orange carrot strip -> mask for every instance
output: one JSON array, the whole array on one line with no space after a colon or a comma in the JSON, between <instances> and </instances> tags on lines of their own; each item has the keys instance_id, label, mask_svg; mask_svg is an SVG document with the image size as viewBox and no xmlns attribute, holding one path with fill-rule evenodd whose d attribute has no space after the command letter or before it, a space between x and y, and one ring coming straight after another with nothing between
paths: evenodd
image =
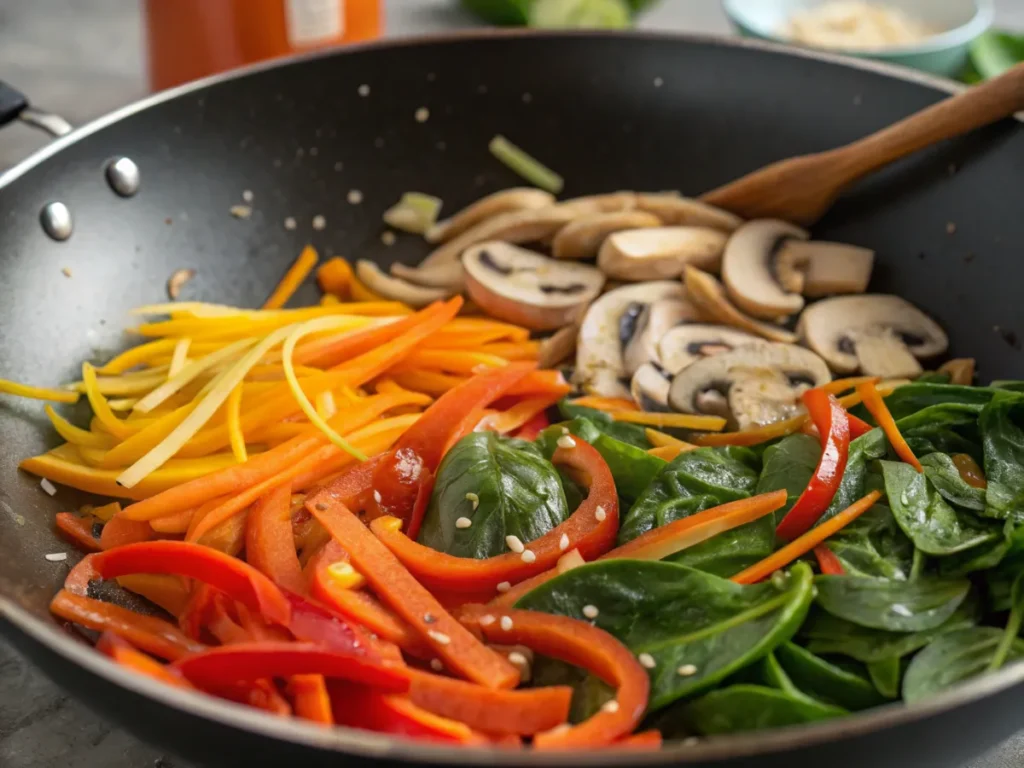
<instances>
[{"instance_id":1,"label":"orange carrot strip","mask_svg":"<svg viewBox=\"0 0 1024 768\"><path fill-rule=\"evenodd\" d=\"M913 466L920 473L924 469L901 434L882 396L873 382L857 385L857 392L866 407L876 422L883 430L888 440L899 457L905 462Z\"/></svg>"},{"instance_id":2,"label":"orange carrot strip","mask_svg":"<svg viewBox=\"0 0 1024 768\"><path fill-rule=\"evenodd\" d=\"M662 745L663 739L661 733L656 729L650 729L622 738L610 745L613 748L619 749L642 750L658 750Z\"/></svg>"},{"instance_id":3,"label":"orange carrot strip","mask_svg":"<svg viewBox=\"0 0 1024 768\"><path fill-rule=\"evenodd\" d=\"M572 405L604 411L629 410L636 411L640 410L638 406L633 400L624 398L593 396L584 396L571 401Z\"/></svg>"},{"instance_id":4,"label":"orange carrot strip","mask_svg":"<svg viewBox=\"0 0 1024 768\"><path fill-rule=\"evenodd\" d=\"M294 592L302 592L305 585L292 534L291 495L291 483L285 482L270 490L253 505L247 517L246 530L246 558L249 564L261 571L279 585Z\"/></svg>"},{"instance_id":5,"label":"orange carrot strip","mask_svg":"<svg viewBox=\"0 0 1024 768\"><path fill-rule=\"evenodd\" d=\"M96 648L119 664L134 672L154 679L171 686L190 690L194 690L193 686L174 670L156 661L138 650L118 635L109 631L104 631L97 643Z\"/></svg>"},{"instance_id":6,"label":"orange carrot strip","mask_svg":"<svg viewBox=\"0 0 1024 768\"><path fill-rule=\"evenodd\" d=\"M96 521L95 518L83 518L67 512L57 514L55 520L57 529L81 549L87 552L98 552L101 548L99 540L93 534L93 526Z\"/></svg>"},{"instance_id":7,"label":"orange carrot strip","mask_svg":"<svg viewBox=\"0 0 1024 768\"><path fill-rule=\"evenodd\" d=\"M196 510L188 509L174 514L154 519L149 522L154 531L163 534L184 534L188 529Z\"/></svg>"},{"instance_id":8,"label":"orange carrot strip","mask_svg":"<svg viewBox=\"0 0 1024 768\"><path fill-rule=\"evenodd\" d=\"M530 361L538 359L540 343L535 341L528 341L524 342L503 342L482 344L477 347L481 353L491 354L505 359L509 361Z\"/></svg>"},{"instance_id":9,"label":"orange carrot strip","mask_svg":"<svg viewBox=\"0 0 1024 768\"><path fill-rule=\"evenodd\" d=\"M290 267L271 295L263 305L263 309L268 310L278 309L284 306L293 295L315 266L318 259L317 251L310 245L306 245L299 256Z\"/></svg>"},{"instance_id":10,"label":"orange carrot strip","mask_svg":"<svg viewBox=\"0 0 1024 768\"><path fill-rule=\"evenodd\" d=\"M518 429L559 401L561 394L533 397L525 399L503 411L488 411L475 428L481 430L490 430L503 434L507 434Z\"/></svg>"},{"instance_id":11,"label":"orange carrot strip","mask_svg":"<svg viewBox=\"0 0 1024 768\"><path fill-rule=\"evenodd\" d=\"M843 392L856 389L859 385L867 383L876 383L880 380L878 377L866 376L855 376L835 380L824 385L820 388L828 394L838 395Z\"/></svg>"},{"instance_id":12,"label":"orange carrot strip","mask_svg":"<svg viewBox=\"0 0 1024 768\"><path fill-rule=\"evenodd\" d=\"M120 516L116 516L104 524L100 539L100 545L102 549L107 550L126 545L150 540L155 538L155 532L147 521L133 521Z\"/></svg>"},{"instance_id":13,"label":"orange carrot strip","mask_svg":"<svg viewBox=\"0 0 1024 768\"><path fill-rule=\"evenodd\" d=\"M439 396L468 380L468 377L450 375L433 371L417 370L415 371L395 371L392 375L393 379L402 387L411 390L425 393L432 396Z\"/></svg>"},{"instance_id":14,"label":"orange carrot strip","mask_svg":"<svg viewBox=\"0 0 1024 768\"><path fill-rule=\"evenodd\" d=\"M650 449L646 453L669 462L671 461L687 450L683 447L678 445L667 445Z\"/></svg>"},{"instance_id":15,"label":"orange carrot strip","mask_svg":"<svg viewBox=\"0 0 1024 768\"><path fill-rule=\"evenodd\" d=\"M316 279L322 291L339 298L345 298L349 296L351 283L354 273L348 261L340 257L333 257L322 264L317 270Z\"/></svg>"},{"instance_id":16,"label":"orange carrot strip","mask_svg":"<svg viewBox=\"0 0 1024 768\"><path fill-rule=\"evenodd\" d=\"M287 690L293 699L294 713L299 717L320 724L329 726L334 724L331 702L324 676L317 674L291 676L289 680Z\"/></svg>"}]
</instances>

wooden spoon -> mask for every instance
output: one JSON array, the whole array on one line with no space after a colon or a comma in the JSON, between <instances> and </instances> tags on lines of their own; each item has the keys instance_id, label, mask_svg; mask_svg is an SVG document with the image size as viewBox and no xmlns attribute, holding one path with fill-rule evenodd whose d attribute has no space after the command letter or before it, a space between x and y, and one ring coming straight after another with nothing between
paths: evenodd
<instances>
[{"instance_id":1,"label":"wooden spoon","mask_svg":"<svg viewBox=\"0 0 1024 768\"><path fill-rule=\"evenodd\" d=\"M867 175L899 159L944 140L956 137L1011 116L1024 108L1024 64L1019 64L1002 75L951 97L864 138L840 148L776 162L702 196L701 200L748 219L775 218L807 226L819 220L846 189Z\"/></svg>"}]
</instances>

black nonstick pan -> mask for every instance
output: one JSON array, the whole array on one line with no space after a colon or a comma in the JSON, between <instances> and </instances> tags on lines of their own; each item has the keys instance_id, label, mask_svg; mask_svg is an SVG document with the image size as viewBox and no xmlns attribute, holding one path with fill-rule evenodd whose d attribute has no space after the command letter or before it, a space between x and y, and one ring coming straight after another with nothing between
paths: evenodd
<instances>
[{"instance_id":1,"label":"black nonstick pan","mask_svg":"<svg viewBox=\"0 0 1024 768\"><path fill-rule=\"evenodd\" d=\"M165 299L166 278L181 267L197 270L181 297L251 306L261 302L306 241L326 253L414 262L427 249L411 237L389 247L381 242L381 213L405 191L419 190L442 196L449 211L519 180L489 156L486 143L500 132L566 176L566 196L620 189L676 189L694 195L773 160L843 144L947 96L953 85L900 70L764 45L695 38L611 34L484 35L371 46L264 66L161 95L74 132L0 178L0 374L45 385L71 379L80 360L100 357L123 346L129 307ZM958 766L1024 726L1024 664L916 706L883 708L813 727L761 733L626 757L608 752L551 756L434 748L341 729L328 731L165 688L118 669L62 629L46 609L71 563L48 563L43 554L71 549L53 533L53 515L87 500L64 488L51 498L16 468L19 458L45 450L56 439L36 405L3 400L0 414L0 631L69 691L140 735L184 756L214 764L333 766L376 763L491 764L682 764L744 766ZM1020 186L1024 173L1024 126L1011 120L898 165L856 190L816 228L816 236L873 247L880 253L874 288L903 295L938 319L949 331L953 353L977 358L982 379L1024 377L1024 262ZM105 170L117 158L129 158L141 173L137 193L123 197L113 190ZM54 202L66 205L65 241L54 240L40 224ZM251 190L253 215L243 220L229 212ZM362 192L362 203L349 203L351 190Z\"/></svg>"}]
</instances>

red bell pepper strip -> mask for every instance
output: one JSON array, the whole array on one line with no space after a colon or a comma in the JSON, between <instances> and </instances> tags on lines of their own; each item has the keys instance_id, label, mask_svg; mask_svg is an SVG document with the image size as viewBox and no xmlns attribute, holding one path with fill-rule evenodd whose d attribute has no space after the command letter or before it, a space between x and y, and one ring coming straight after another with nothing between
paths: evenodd
<instances>
[{"instance_id":1,"label":"red bell pepper strip","mask_svg":"<svg viewBox=\"0 0 1024 768\"><path fill-rule=\"evenodd\" d=\"M388 691L401 692L408 689L409 677L405 670L375 661L364 655L327 650L309 643L289 642L253 642L213 648L174 661L174 667L198 687L215 689L260 679L308 674L315 674L357 682Z\"/></svg>"},{"instance_id":2,"label":"red bell pepper strip","mask_svg":"<svg viewBox=\"0 0 1024 768\"><path fill-rule=\"evenodd\" d=\"M352 512L326 494L319 494L306 502L307 508L345 549L356 569L362 574L376 594L402 619L416 630L437 656L451 669L481 685L498 688L513 688L519 681L518 671L504 658L482 644L446 611L441 605L402 565L397 559L366 527Z\"/></svg>"},{"instance_id":3,"label":"red bell pepper strip","mask_svg":"<svg viewBox=\"0 0 1024 768\"><path fill-rule=\"evenodd\" d=\"M138 650L120 636L106 630L101 636L96 646L98 650L126 668L174 687L193 690L192 686L182 677L170 668L158 662Z\"/></svg>"},{"instance_id":4,"label":"red bell pepper strip","mask_svg":"<svg viewBox=\"0 0 1024 768\"><path fill-rule=\"evenodd\" d=\"M648 675L631 651L610 634L586 622L538 612L502 609L496 611L486 606L477 606L465 611L462 618L476 631L481 632L489 641L505 645L516 644L525 645L538 653L556 658L589 671L617 689L614 707L604 706L599 712L578 725L568 728L559 728L535 734L533 743L536 749L592 748L611 744L634 731L647 709L650 682Z\"/></svg>"},{"instance_id":5,"label":"red bell pepper strip","mask_svg":"<svg viewBox=\"0 0 1024 768\"><path fill-rule=\"evenodd\" d=\"M253 504L246 519L246 561L281 587L296 592L305 590L301 567L296 551L292 532L291 497L291 483L285 482L270 491Z\"/></svg>"},{"instance_id":6,"label":"red bell pepper strip","mask_svg":"<svg viewBox=\"0 0 1024 768\"><path fill-rule=\"evenodd\" d=\"M199 640L201 636L203 627L208 624L215 612L215 606L222 606L226 612L229 601L226 595L201 582L194 582L185 606L178 617L179 627L191 638ZM237 624L237 617L232 617L232 621ZM247 632L244 636L249 640Z\"/></svg>"},{"instance_id":7,"label":"red bell pepper strip","mask_svg":"<svg viewBox=\"0 0 1024 768\"><path fill-rule=\"evenodd\" d=\"M326 650L362 655L372 660L380 660L382 656L378 642L371 638L361 627L350 622L344 617L333 612L296 594L285 592L291 606L291 621L288 628L297 640L312 643Z\"/></svg>"},{"instance_id":8,"label":"red bell pepper strip","mask_svg":"<svg viewBox=\"0 0 1024 768\"><path fill-rule=\"evenodd\" d=\"M207 547L179 541L162 540L128 545L88 556L79 564L101 578L107 579L134 573L172 574L192 578L210 585L257 612L269 622L287 626L290 619L290 606L282 590L257 570L242 561Z\"/></svg>"},{"instance_id":9,"label":"red bell pepper strip","mask_svg":"<svg viewBox=\"0 0 1024 768\"><path fill-rule=\"evenodd\" d=\"M122 607L60 590L50 604L51 612L68 621L98 632L110 631L128 640L134 646L159 657L171 660L175 660L187 655L205 650L206 646L191 639L172 624L159 618L143 615Z\"/></svg>"},{"instance_id":10,"label":"red bell pepper strip","mask_svg":"<svg viewBox=\"0 0 1024 768\"><path fill-rule=\"evenodd\" d=\"M541 411L527 422L515 433L515 437L523 440L532 441L536 440L539 434L551 424L546 411Z\"/></svg>"},{"instance_id":11,"label":"red bell pepper strip","mask_svg":"<svg viewBox=\"0 0 1024 768\"><path fill-rule=\"evenodd\" d=\"M99 520L79 517L71 513L64 512L56 515L56 528L81 549L87 552L96 552L101 549L99 540L93 534L93 524Z\"/></svg>"},{"instance_id":12,"label":"red bell pepper strip","mask_svg":"<svg viewBox=\"0 0 1024 768\"><path fill-rule=\"evenodd\" d=\"M430 589L457 592L478 592L496 589L501 582L517 583L552 568L565 551L576 548L585 559L593 559L607 552L614 544L618 529L618 502L613 478L603 458L593 447L581 440L576 440L571 448L557 448L552 461L577 471L589 487L588 495L569 518L540 538L527 544L527 549L534 557L527 563L524 554L508 553L482 560L452 556L418 544L399 530L399 521L393 518L380 518L371 522L371 530L418 580ZM568 542L563 547L563 535Z\"/></svg>"},{"instance_id":13,"label":"red bell pepper strip","mask_svg":"<svg viewBox=\"0 0 1024 768\"><path fill-rule=\"evenodd\" d=\"M662 745L663 739L661 733L656 729L650 729L618 740L611 747L618 749L625 749L642 751L659 749Z\"/></svg>"},{"instance_id":14,"label":"red bell pepper strip","mask_svg":"<svg viewBox=\"0 0 1024 768\"><path fill-rule=\"evenodd\" d=\"M838 558L832 551L827 544L823 543L816 546L813 551L818 562L820 570L823 575L845 575L845 570L841 562Z\"/></svg>"},{"instance_id":15,"label":"red bell pepper strip","mask_svg":"<svg viewBox=\"0 0 1024 768\"><path fill-rule=\"evenodd\" d=\"M410 671L412 678L408 695L412 702L422 708L435 714L464 723L474 729L494 734L507 734L530 735L557 727L568 720L573 690L568 686L554 686L512 691L488 689L472 683L415 670Z\"/></svg>"},{"instance_id":16,"label":"red bell pepper strip","mask_svg":"<svg viewBox=\"0 0 1024 768\"><path fill-rule=\"evenodd\" d=\"M857 385L857 392L863 403L877 423L883 430L889 442L899 457L906 463L910 464L919 472L923 472L922 466L901 434L891 414L875 384L871 382Z\"/></svg>"},{"instance_id":17,"label":"red bell pepper strip","mask_svg":"<svg viewBox=\"0 0 1024 768\"><path fill-rule=\"evenodd\" d=\"M331 702L325 679L322 675L313 674L311 675L296 675L289 680L287 689L293 700L294 711L297 716L312 722L329 726L334 724Z\"/></svg>"},{"instance_id":18,"label":"red bell pepper strip","mask_svg":"<svg viewBox=\"0 0 1024 768\"><path fill-rule=\"evenodd\" d=\"M291 717L293 713L290 703L282 696L273 680L264 679L230 686L205 692L270 713L280 717Z\"/></svg>"},{"instance_id":19,"label":"red bell pepper strip","mask_svg":"<svg viewBox=\"0 0 1024 768\"><path fill-rule=\"evenodd\" d=\"M822 446L822 454L814 474L806 488L776 529L776 536L785 541L790 541L798 537L814 526L830 504L838 489L846 467L849 452L850 434L848 415L836 398L820 389L811 389L803 394L802 399L818 431Z\"/></svg>"},{"instance_id":20,"label":"red bell pepper strip","mask_svg":"<svg viewBox=\"0 0 1024 768\"><path fill-rule=\"evenodd\" d=\"M874 428L870 424L856 416L847 412L847 416L850 426L850 439L853 440L869 432Z\"/></svg>"}]
</instances>

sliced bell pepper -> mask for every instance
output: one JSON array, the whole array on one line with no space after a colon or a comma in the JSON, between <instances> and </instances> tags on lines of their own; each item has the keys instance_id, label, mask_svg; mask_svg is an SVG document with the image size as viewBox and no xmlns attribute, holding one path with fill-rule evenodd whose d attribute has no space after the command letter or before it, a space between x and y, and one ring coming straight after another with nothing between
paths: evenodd
<instances>
[{"instance_id":1,"label":"sliced bell pepper","mask_svg":"<svg viewBox=\"0 0 1024 768\"><path fill-rule=\"evenodd\" d=\"M658 750L662 745L663 739L660 731L656 729L650 729L620 739L613 744L612 747L618 749L641 750Z\"/></svg>"},{"instance_id":2,"label":"sliced bell pepper","mask_svg":"<svg viewBox=\"0 0 1024 768\"><path fill-rule=\"evenodd\" d=\"M408 695L414 704L435 714L464 723L474 729L494 734L508 734L529 735L554 728L567 721L573 692L570 686L554 686L512 691L488 689L472 683L419 671L411 670L412 679Z\"/></svg>"},{"instance_id":3,"label":"sliced bell pepper","mask_svg":"<svg viewBox=\"0 0 1024 768\"><path fill-rule=\"evenodd\" d=\"M286 482L278 486L259 499L250 509L246 522L246 561L280 586L295 592L304 590L301 566L296 552L292 531L291 496L291 484Z\"/></svg>"},{"instance_id":4,"label":"sliced bell pepper","mask_svg":"<svg viewBox=\"0 0 1024 768\"><path fill-rule=\"evenodd\" d=\"M194 689L184 678L165 665L158 662L141 652L121 637L109 631L104 631L95 647L100 651L121 665L133 671L172 686L189 690Z\"/></svg>"},{"instance_id":5,"label":"sliced bell pepper","mask_svg":"<svg viewBox=\"0 0 1024 768\"><path fill-rule=\"evenodd\" d=\"M388 694L363 686L341 683L332 681L328 683L335 722L339 725L428 741L445 743L485 745L488 741L486 737L475 732L465 724L433 714L417 706L406 695Z\"/></svg>"},{"instance_id":6,"label":"sliced bell pepper","mask_svg":"<svg viewBox=\"0 0 1024 768\"><path fill-rule=\"evenodd\" d=\"M293 700L294 713L299 717L312 722L329 726L334 724L331 702L325 679L322 675L313 674L311 675L297 675L290 678L287 689Z\"/></svg>"},{"instance_id":7,"label":"sliced bell pepper","mask_svg":"<svg viewBox=\"0 0 1024 768\"><path fill-rule=\"evenodd\" d=\"M822 575L844 575L845 571L840 560L824 542L816 546L813 551L818 563Z\"/></svg>"},{"instance_id":8,"label":"sliced bell pepper","mask_svg":"<svg viewBox=\"0 0 1024 768\"><path fill-rule=\"evenodd\" d=\"M631 651L610 634L586 622L560 616L530 611L502 609L498 611L486 606L476 606L465 611L462 618L472 628L494 643L524 645L543 655L553 657L586 670L617 689L614 708L606 705L596 714L576 726L536 733L533 744L536 749L592 748L611 744L634 731L647 709L650 682L648 675Z\"/></svg>"},{"instance_id":9,"label":"sliced bell pepper","mask_svg":"<svg viewBox=\"0 0 1024 768\"><path fill-rule=\"evenodd\" d=\"M606 463L598 451L582 440L572 440L572 447L558 447L552 461L575 471L589 488L587 496L570 518L527 546L533 558L524 561L524 554L509 553L481 560L452 556L421 545L400 531L400 521L394 518L378 518L371 523L371 530L418 580L428 588L454 592L475 592L495 590L501 582L518 583L555 566L560 556L569 549L578 549L585 559L593 559L605 553L613 546L618 528L618 504L614 481ZM564 546L563 535L568 541Z\"/></svg>"},{"instance_id":10,"label":"sliced bell pepper","mask_svg":"<svg viewBox=\"0 0 1024 768\"><path fill-rule=\"evenodd\" d=\"M519 672L505 659L482 644L446 611L441 605L402 565L398 560L366 527L353 513L327 493L321 493L306 501L307 508L346 550L354 566L365 578L375 592L398 616L415 629L447 667L483 686L510 689L518 684Z\"/></svg>"},{"instance_id":11,"label":"sliced bell pepper","mask_svg":"<svg viewBox=\"0 0 1024 768\"><path fill-rule=\"evenodd\" d=\"M175 660L187 655L203 651L206 646L194 641L172 624L159 618L143 615L122 607L62 590L54 598L50 605L51 612L68 621L98 632L110 631L128 640L133 645L147 652L165 659Z\"/></svg>"},{"instance_id":12,"label":"sliced bell pepper","mask_svg":"<svg viewBox=\"0 0 1024 768\"><path fill-rule=\"evenodd\" d=\"M911 465L919 472L923 472L922 466L901 434L880 392L873 381L857 385L857 392L867 409L878 424L883 430L889 442L899 457L905 462Z\"/></svg>"},{"instance_id":13,"label":"sliced bell pepper","mask_svg":"<svg viewBox=\"0 0 1024 768\"><path fill-rule=\"evenodd\" d=\"M847 413L850 426L850 439L853 440L871 431L873 427L865 421L854 415L849 413Z\"/></svg>"},{"instance_id":14,"label":"sliced bell pepper","mask_svg":"<svg viewBox=\"0 0 1024 768\"><path fill-rule=\"evenodd\" d=\"M817 428L822 447L822 453L815 471L806 488L777 527L776 536L785 541L790 541L798 537L814 526L832 501L840 485L846 466L849 452L850 432L848 415L836 398L820 389L811 389L803 394L802 399L812 420Z\"/></svg>"},{"instance_id":15,"label":"sliced bell pepper","mask_svg":"<svg viewBox=\"0 0 1024 768\"><path fill-rule=\"evenodd\" d=\"M315 674L357 682L387 691L400 692L408 690L409 676L401 667L385 665L364 655L328 650L309 643L289 642L251 642L213 648L176 660L173 666L197 687L217 689L232 685L261 679L308 674Z\"/></svg>"},{"instance_id":16,"label":"sliced bell pepper","mask_svg":"<svg viewBox=\"0 0 1024 768\"><path fill-rule=\"evenodd\" d=\"M516 431L515 437L529 441L534 441L540 433L550 425L550 420L545 410L541 411L528 421Z\"/></svg>"},{"instance_id":17,"label":"sliced bell pepper","mask_svg":"<svg viewBox=\"0 0 1024 768\"><path fill-rule=\"evenodd\" d=\"M290 618L290 606L283 592L264 575L244 562L207 547L190 543L166 540L132 544L88 556L69 574L67 588L81 588L83 576L85 589L91 576L107 579L135 573L170 574L192 578L210 585L262 615L267 621L287 626Z\"/></svg>"},{"instance_id":18,"label":"sliced bell pepper","mask_svg":"<svg viewBox=\"0 0 1024 768\"><path fill-rule=\"evenodd\" d=\"M378 644L358 626L351 623L345 618L296 594L285 592L291 606L291 619L289 630L297 640L312 643L327 650L362 655L372 660L381 659Z\"/></svg>"},{"instance_id":19,"label":"sliced bell pepper","mask_svg":"<svg viewBox=\"0 0 1024 768\"><path fill-rule=\"evenodd\" d=\"M96 552L101 549L100 542L93 534L93 525L99 521L94 518L86 517L80 517L72 513L63 512L56 515L56 528L81 549L87 552Z\"/></svg>"}]
</instances>

